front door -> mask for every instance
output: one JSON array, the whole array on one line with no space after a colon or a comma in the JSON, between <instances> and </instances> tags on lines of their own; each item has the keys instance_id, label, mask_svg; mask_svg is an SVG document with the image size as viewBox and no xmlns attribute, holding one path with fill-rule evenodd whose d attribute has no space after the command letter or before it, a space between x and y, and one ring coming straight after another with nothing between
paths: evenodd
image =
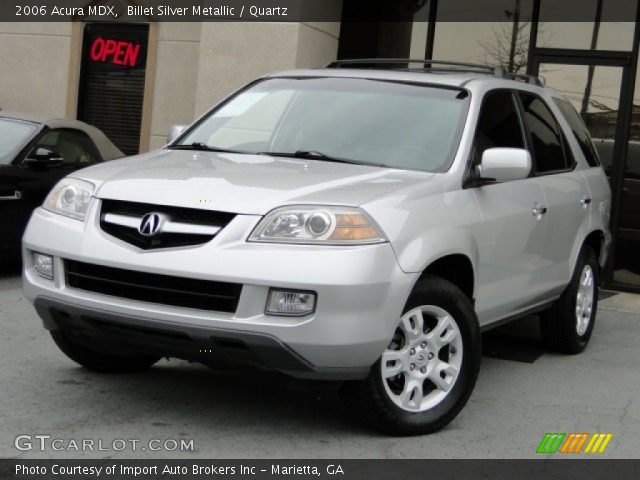
<instances>
[{"instance_id":1,"label":"front door","mask_svg":"<svg viewBox=\"0 0 640 480\"><path fill-rule=\"evenodd\" d=\"M510 314L528 309L544 300L544 294L539 279L539 273L545 263L543 256L547 226L545 199L542 188L533 177L520 180L486 185L472 190L482 214L482 220L474 228L479 250L479 259L476 300L476 308L481 325L498 320ZM478 164L485 150L498 147L525 149L524 133L517 113L514 94L511 90L499 89L487 93L483 101L474 142L474 169Z\"/></svg>"}]
</instances>

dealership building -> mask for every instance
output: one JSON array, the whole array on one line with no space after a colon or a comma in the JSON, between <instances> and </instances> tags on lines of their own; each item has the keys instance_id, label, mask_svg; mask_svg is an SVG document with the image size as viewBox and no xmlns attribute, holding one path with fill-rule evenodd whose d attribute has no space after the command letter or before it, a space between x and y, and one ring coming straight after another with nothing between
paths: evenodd
<instances>
[{"instance_id":1,"label":"dealership building","mask_svg":"<svg viewBox=\"0 0 640 480\"><path fill-rule=\"evenodd\" d=\"M464 20L473 19L469 0L397 0L406 4L401 17L390 21L351 22L355 5L348 0L326 0L327 4L342 12L342 21L262 23L222 22L156 22L157 18L140 16L135 22L106 23L90 17L77 17L67 22L0 22L0 109L44 113L81 119L102 129L125 154L134 154L163 146L171 125L190 123L222 98L260 75L283 70L321 66L338 58L409 58L497 64L512 72L538 75L544 83L566 95L582 115L596 143L613 191L612 224L615 245L603 278L607 288L640 291L640 100L640 77L637 73L640 26L637 0L582 0L580 22L549 21L560 2L553 0L489 0L477 3L479 21L454 22L456 8L465 9ZM105 4L122 10L137 2L129 0L93 1L86 4ZM617 10L615 21L611 19L612 4Z\"/></svg>"}]
</instances>

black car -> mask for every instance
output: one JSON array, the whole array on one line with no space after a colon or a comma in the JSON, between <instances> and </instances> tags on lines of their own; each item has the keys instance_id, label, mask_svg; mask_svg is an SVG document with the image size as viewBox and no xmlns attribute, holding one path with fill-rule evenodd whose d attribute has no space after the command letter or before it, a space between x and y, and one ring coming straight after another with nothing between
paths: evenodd
<instances>
[{"instance_id":1,"label":"black car","mask_svg":"<svg viewBox=\"0 0 640 480\"><path fill-rule=\"evenodd\" d=\"M122 157L123 153L99 130L85 123L75 120L4 112L0 113L0 262L15 260L20 257L20 242L24 229L33 210L43 202L47 194L57 181L73 171L100 162Z\"/></svg>"}]
</instances>

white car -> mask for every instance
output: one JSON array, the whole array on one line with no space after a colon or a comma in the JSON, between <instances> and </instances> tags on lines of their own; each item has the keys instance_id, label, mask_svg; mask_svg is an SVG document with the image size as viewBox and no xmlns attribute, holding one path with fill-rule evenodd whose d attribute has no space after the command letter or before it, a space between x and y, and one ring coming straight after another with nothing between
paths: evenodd
<instances>
[{"instance_id":1,"label":"white car","mask_svg":"<svg viewBox=\"0 0 640 480\"><path fill-rule=\"evenodd\" d=\"M150 366L163 356L213 363L231 359L299 377L344 382L341 391L358 413L380 430L395 434L418 434L439 430L456 416L472 393L481 360L481 331L533 312L542 312L542 333L549 346L570 354L584 350L595 323L599 271L605 261L610 241L608 227L610 189L586 129L569 101L528 78L504 74L500 68L425 61L365 61L337 62L324 69L294 71L263 77L228 97L161 150L76 171L59 183L32 216L23 239L24 291L62 351L80 364L97 371L130 371Z\"/></svg>"}]
</instances>

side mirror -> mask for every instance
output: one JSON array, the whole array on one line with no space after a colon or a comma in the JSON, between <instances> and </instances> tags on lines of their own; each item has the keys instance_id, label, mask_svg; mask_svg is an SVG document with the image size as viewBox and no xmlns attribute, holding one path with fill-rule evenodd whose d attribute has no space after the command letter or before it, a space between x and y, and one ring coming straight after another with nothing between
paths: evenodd
<instances>
[{"instance_id":1,"label":"side mirror","mask_svg":"<svg viewBox=\"0 0 640 480\"><path fill-rule=\"evenodd\" d=\"M531 171L532 163L530 154L526 149L510 148L491 148L484 151L478 168L480 175L480 182L487 183L511 181L524 179L528 177Z\"/></svg>"},{"instance_id":2,"label":"side mirror","mask_svg":"<svg viewBox=\"0 0 640 480\"><path fill-rule=\"evenodd\" d=\"M170 127L170 131L167 137L167 144L171 143L179 137L188 127L188 125L174 125Z\"/></svg>"},{"instance_id":3,"label":"side mirror","mask_svg":"<svg viewBox=\"0 0 640 480\"><path fill-rule=\"evenodd\" d=\"M35 167L44 167L56 165L62 163L64 160L63 156L59 153L48 149L43 147L39 147L34 151L32 151L30 155L25 159L23 163L28 166Z\"/></svg>"}]
</instances>

